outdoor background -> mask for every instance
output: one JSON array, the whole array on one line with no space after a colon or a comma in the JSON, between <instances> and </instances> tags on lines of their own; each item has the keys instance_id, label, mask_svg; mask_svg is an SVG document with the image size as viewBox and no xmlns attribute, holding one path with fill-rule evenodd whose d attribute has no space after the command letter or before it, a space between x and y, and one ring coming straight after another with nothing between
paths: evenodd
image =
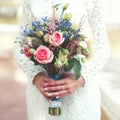
<instances>
[{"instance_id":1,"label":"outdoor background","mask_svg":"<svg viewBox=\"0 0 120 120\"><path fill-rule=\"evenodd\" d=\"M27 116L25 98L25 92L27 79L23 72L20 69L16 63L13 57L12 52L15 38L16 38L19 27L23 1L21 0L0 0L0 120L27 120ZM119 78L120 70L120 15L119 13L120 9L119 4L120 6L120 1L118 0L104 0L104 1L105 22L107 31L110 47L110 57L108 62L104 68L101 73L98 74L96 79L98 80L100 87L101 92L102 110L102 120L114 120L120 120L120 76Z\"/></svg>"}]
</instances>

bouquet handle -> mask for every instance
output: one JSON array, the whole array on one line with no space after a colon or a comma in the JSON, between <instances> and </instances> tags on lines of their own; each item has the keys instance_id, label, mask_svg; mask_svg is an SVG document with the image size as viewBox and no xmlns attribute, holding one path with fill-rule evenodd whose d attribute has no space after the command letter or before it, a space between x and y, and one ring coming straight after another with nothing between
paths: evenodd
<instances>
[{"instance_id":1,"label":"bouquet handle","mask_svg":"<svg viewBox=\"0 0 120 120\"><path fill-rule=\"evenodd\" d=\"M54 98L51 99L51 103L49 105L49 114L52 116L57 116L61 115L61 99L58 97ZM57 74L53 76L51 76L55 81L56 79L56 81L60 79L60 76Z\"/></svg>"}]
</instances>

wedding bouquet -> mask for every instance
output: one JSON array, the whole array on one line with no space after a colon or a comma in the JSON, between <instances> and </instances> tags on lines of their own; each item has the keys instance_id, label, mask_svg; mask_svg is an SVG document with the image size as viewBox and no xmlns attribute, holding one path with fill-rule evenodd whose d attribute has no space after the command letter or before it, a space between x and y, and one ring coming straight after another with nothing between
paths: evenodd
<instances>
[{"instance_id":1,"label":"wedding bouquet","mask_svg":"<svg viewBox=\"0 0 120 120\"><path fill-rule=\"evenodd\" d=\"M81 65L82 61L83 63L86 57L87 58L89 51L87 46L87 42L85 40L86 37L80 32L80 24L72 23L71 21L72 15L71 13L67 13L65 12L68 7L68 4L65 4L62 8L61 14L58 18L57 13L57 11L61 5L62 4L57 4L52 6L53 8L53 12L52 16L47 16L43 18L42 18L38 21L34 21L30 24L25 26L25 28L22 35L22 40L21 45L22 49L21 50L25 55L27 57L36 64L40 65L46 69L49 74L49 76L56 80L60 79L59 73L61 69L65 71L68 71L73 70L76 80L80 77ZM52 98L52 103L50 103L49 110L49 114L54 116L56 115L60 115L61 113L61 103L60 98ZM76 57L76 56L80 56L81 57Z\"/></svg>"}]
</instances>

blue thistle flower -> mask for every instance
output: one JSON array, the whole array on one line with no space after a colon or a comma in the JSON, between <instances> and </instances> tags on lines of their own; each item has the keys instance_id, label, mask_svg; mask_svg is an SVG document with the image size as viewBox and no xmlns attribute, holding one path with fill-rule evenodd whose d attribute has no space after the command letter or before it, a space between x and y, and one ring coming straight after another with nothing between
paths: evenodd
<instances>
[{"instance_id":1,"label":"blue thistle flower","mask_svg":"<svg viewBox=\"0 0 120 120\"><path fill-rule=\"evenodd\" d=\"M47 16L43 18L40 18L44 21L42 22L47 22L48 21L48 17Z\"/></svg>"},{"instance_id":2,"label":"blue thistle flower","mask_svg":"<svg viewBox=\"0 0 120 120\"><path fill-rule=\"evenodd\" d=\"M26 36L30 35L30 31L26 29L23 31L23 35Z\"/></svg>"},{"instance_id":3,"label":"blue thistle flower","mask_svg":"<svg viewBox=\"0 0 120 120\"><path fill-rule=\"evenodd\" d=\"M41 30L40 23L40 21L34 21L33 23L32 21L32 26L39 30Z\"/></svg>"},{"instance_id":4,"label":"blue thistle flower","mask_svg":"<svg viewBox=\"0 0 120 120\"><path fill-rule=\"evenodd\" d=\"M70 28L72 24L71 22L67 21L64 19L60 22L60 29L65 30L70 30Z\"/></svg>"},{"instance_id":5,"label":"blue thistle flower","mask_svg":"<svg viewBox=\"0 0 120 120\"><path fill-rule=\"evenodd\" d=\"M71 22L67 22L66 25L66 29L70 29L71 25L72 25Z\"/></svg>"},{"instance_id":6,"label":"blue thistle flower","mask_svg":"<svg viewBox=\"0 0 120 120\"><path fill-rule=\"evenodd\" d=\"M25 36L34 35L35 33L35 31L33 30L28 30L26 28L23 32L24 37Z\"/></svg>"},{"instance_id":7,"label":"blue thistle flower","mask_svg":"<svg viewBox=\"0 0 120 120\"><path fill-rule=\"evenodd\" d=\"M35 31L34 30L30 30L30 32L33 36L35 33Z\"/></svg>"}]
</instances>

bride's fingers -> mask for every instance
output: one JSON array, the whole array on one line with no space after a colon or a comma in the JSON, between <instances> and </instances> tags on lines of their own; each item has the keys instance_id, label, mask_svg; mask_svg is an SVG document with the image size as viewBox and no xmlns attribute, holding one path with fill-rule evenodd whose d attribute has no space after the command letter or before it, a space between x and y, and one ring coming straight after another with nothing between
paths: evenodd
<instances>
[{"instance_id":1,"label":"bride's fingers","mask_svg":"<svg viewBox=\"0 0 120 120\"><path fill-rule=\"evenodd\" d=\"M51 78L45 78L41 80L39 80L39 82L37 86L39 85L39 87L43 87L43 88L47 86L49 84L47 83L53 82L55 81Z\"/></svg>"},{"instance_id":2,"label":"bride's fingers","mask_svg":"<svg viewBox=\"0 0 120 120\"><path fill-rule=\"evenodd\" d=\"M45 93L45 96L49 98L57 97L62 96L69 93L68 92L67 90L64 90L62 91L50 93Z\"/></svg>"},{"instance_id":3,"label":"bride's fingers","mask_svg":"<svg viewBox=\"0 0 120 120\"><path fill-rule=\"evenodd\" d=\"M61 85L59 86L47 87L44 88L44 91L47 91L52 92L57 91L66 90L67 88L67 86L65 85Z\"/></svg>"},{"instance_id":4,"label":"bride's fingers","mask_svg":"<svg viewBox=\"0 0 120 120\"><path fill-rule=\"evenodd\" d=\"M50 82L45 86L50 87L55 86L66 85L67 83L67 81L65 80L61 80L57 81Z\"/></svg>"},{"instance_id":5,"label":"bride's fingers","mask_svg":"<svg viewBox=\"0 0 120 120\"><path fill-rule=\"evenodd\" d=\"M58 97L60 97L61 98L66 96L74 92L76 88L74 84L70 84L72 85L64 85L60 86L48 87L43 89L44 91L45 96L49 98Z\"/></svg>"},{"instance_id":6,"label":"bride's fingers","mask_svg":"<svg viewBox=\"0 0 120 120\"><path fill-rule=\"evenodd\" d=\"M45 94L49 94L44 92L46 91L43 90L43 88L39 88L39 90L44 97L49 101L47 102L51 102L51 99Z\"/></svg>"},{"instance_id":7,"label":"bride's fingers","mask_svg":"<svg viewBox=\"0 0 120 120\"><path fill-rule=\"evenodd\" d=\"M53 82L55 81L51 78L44 78L44 81L47 82Z\"/></svg>"},{"instance_id":8,"label":"bride's fingers","mask_svg":"<svg viewBox=\"0 0 120 120\"><path fill-rule=\"evenodd\" d=\"M39 90L46 98L46 95L44 89L40 87Z\"/></svg>"}]
</instances>

